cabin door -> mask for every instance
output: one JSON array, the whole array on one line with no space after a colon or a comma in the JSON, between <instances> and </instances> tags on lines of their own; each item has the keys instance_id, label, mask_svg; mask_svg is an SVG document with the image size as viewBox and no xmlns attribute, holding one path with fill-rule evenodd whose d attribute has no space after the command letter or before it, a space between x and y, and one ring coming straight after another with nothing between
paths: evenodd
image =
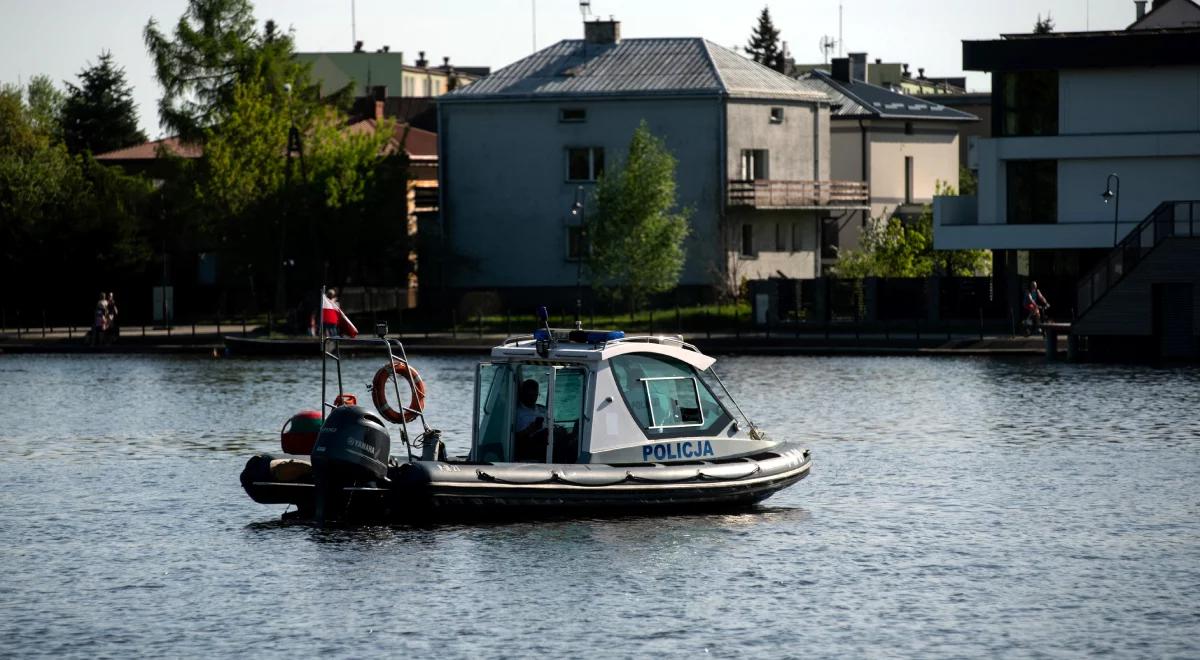
<instances>
[{"instance_id":1,"label":"cabin door","mask_svg":"<svg viewBox=\"0 0 1200 660\"><path fill-rule=\"evenodd\" d=\"M509 420L513 409L513 371L509 364L481 363L478 368L475 391L474 422L474 440L471 453L472 460L483 462L506 462L511 460L512 452L509 430L511 424Z\"/></svg>"}]
</instances>

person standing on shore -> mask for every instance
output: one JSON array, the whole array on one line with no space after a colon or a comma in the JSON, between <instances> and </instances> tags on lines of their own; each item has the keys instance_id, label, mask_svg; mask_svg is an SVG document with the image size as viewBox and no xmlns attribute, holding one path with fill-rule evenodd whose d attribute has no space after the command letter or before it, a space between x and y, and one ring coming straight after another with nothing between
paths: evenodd
<instances>
[{"instance_id":1,"label":"person standing on shore","mask_svg":"<svg viewBox=\"0 0 1200 660\"><path fill-rule=\"evenodd\" d=\"M109 343L114 343L119 338L118 309L115 300L114 292L108 292L106 299L107 315L108 319L106 337Z\"/></svg>"},{"instance_id":2,"label":"person standing on shore","mask_svg":"<svg viewBox=\"0 0 1200 660\"><path fill-rule=\"evenodd\" d=\"M108 325L107 299L104 292L100 292L99 297L94 310L93 324L90 343L94 346L99 346L103 341Z\"/></svg>"}]
</instances>

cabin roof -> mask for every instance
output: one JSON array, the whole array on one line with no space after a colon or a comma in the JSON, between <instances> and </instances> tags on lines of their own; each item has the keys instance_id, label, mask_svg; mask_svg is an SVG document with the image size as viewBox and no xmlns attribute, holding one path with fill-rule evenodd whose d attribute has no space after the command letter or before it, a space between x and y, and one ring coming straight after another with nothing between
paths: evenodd
<instances>
[{"instance_id":1,"label":"cabin roof","mask_svg":"<svg viewBox=\"0 0 1200 660\"><path fill-rule=\"evenodd\" d=\"M677 359L701 371L708 369L715 363L715 359L700 352L693 346L676 337L662 336L637 336L613 340L598 344L575 343L563 341L554 345L545 359L539 356L536 350L536 341L531 337L513 338L494 348L491 354L493 359L516 360L534 360L543 359L566 362L596 362L608 360L619 355L634 353L646 353L663 355Z\"/></svg>"}]
</instances>

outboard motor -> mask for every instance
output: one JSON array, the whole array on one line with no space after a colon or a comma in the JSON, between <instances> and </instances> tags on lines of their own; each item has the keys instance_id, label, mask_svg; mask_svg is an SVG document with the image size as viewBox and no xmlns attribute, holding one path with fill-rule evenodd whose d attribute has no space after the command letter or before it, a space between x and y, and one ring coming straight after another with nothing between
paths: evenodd
<instances>
[{"instance_id":1,"label":"outboard motor","mask_svg":"<svg viewBox=\"0 0 1200 660\"><path fill-rule=\"evenodd\" d=\"M349 502L343 489L350 486L378 486L386 482L387 462L390 455L390 438L381 420L372 412L360 406L349 405L335 408L326 418L315 443L311 456L315 489L315 515L318 520L338 519Z\"/></svg>"}]
</instances>

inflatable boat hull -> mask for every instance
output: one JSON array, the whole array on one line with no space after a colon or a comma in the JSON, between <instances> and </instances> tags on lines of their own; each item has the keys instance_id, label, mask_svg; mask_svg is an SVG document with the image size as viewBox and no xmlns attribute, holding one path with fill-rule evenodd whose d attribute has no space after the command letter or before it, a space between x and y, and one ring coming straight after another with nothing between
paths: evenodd
<instances>
[{"instance_id":1,"label":"inflatable boat hull","mask_svg":"<svg viewBox=\"0 0 1200 660\"><path fill-rule=\"evenodd\" d=\"M745 506L757 503L808 476L812 464L808 451L785 443L772 451L741 458L666 464L624 465L477 463L445 461L420 461L392 466L386 485L345 488L347 506L340 517L347 519L433 519L499 515L549 515L604 511L625 512L704 509ZM295 505L301 518L313 514L314 488L309 484L256 479L248 465L242 481L247 493L257 502Z\"/></svg>"}]
</instances>

